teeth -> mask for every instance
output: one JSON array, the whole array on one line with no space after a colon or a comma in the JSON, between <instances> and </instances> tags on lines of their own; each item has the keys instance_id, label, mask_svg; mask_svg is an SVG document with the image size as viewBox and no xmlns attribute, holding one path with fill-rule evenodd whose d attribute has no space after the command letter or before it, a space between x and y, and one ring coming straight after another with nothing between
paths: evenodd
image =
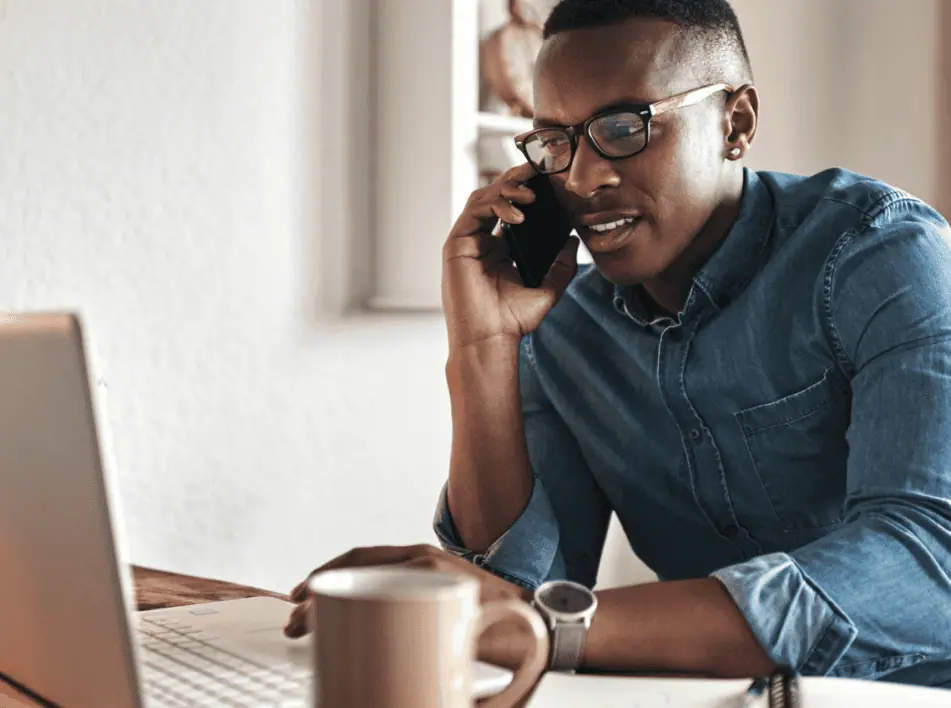
<instances>
[{"instance_id":1,"label":"teeth","mask_svg":"<svg viewBox=\"0 0 951 708\"><path fill-rule=\"evenodd\" d=\"M617 221L600 224L591 225L589 228L594 231L599 232L606 232L627 224L633 223L634 219L632 218L625 218Z\"/></svg>"}]
</instances>

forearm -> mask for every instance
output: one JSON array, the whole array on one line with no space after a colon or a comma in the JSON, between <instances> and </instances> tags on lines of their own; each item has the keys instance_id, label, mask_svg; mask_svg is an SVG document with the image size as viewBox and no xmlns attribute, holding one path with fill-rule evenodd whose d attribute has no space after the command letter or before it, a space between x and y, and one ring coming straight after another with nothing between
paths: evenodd
<instances>
[{"instance_id":1,"label":"forearm","mask_svg":"<svg viewBox=\"0 0 951 708\"><path fill-rule=\"evenodd\" d=\"M694 673L718 677L743 677L769 674L774 666L754 637L743 616L723 586L713 578L637 585L597 592L599 605L588 635L583 666L594 669L621 671L640 671L647 670Z\"/></svg>"},{"instance_id":2,"label":"forearm","mask_svg":"<svg viewBox=\"0 0 951 708\"><path fill-rule=\"evenodd\" d=\"M768 675L775 667L757 642L730 596L716 579L701 579L630 586L597 592L599 605L587 637L582 669L622 672L668 673L724 677L748 677ZM481 640L479 656L485 660L504 666L517 666L530 647L532 640L525 628L512 623L491 629ZM523 600L531 602L531 592L522 591Z\"/></svg>"},{"instance_id":3,"label":"forearm","mask_svg":"<svg viewBox=\"0 0 951 708\"><path fill-rule=\"evenodd\" d=\"M452 411L453 431L448 492L448 501L455 527L468 549L483 552L512 525L524 509L531 495L532 485L531 467L526 446L519 390L519 341L507 338L497 338L461 349L451 350L446 369Z\"/></svg>"}]
</instances>

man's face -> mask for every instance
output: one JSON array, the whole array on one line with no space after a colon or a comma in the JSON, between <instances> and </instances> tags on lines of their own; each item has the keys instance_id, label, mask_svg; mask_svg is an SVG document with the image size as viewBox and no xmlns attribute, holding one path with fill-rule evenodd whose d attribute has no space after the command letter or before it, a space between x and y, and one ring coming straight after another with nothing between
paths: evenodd
<instances>
[{"instance_id":1,"label":"man's face","mask_svg":"<svg viewBox=\"0 0 951 708\"><path fill-rule=\"evenodd\" d=\"M627 159L609 160L600 156L585 138L580 138L571 168L550 178L560 199L575 217L578 231L602 274L616 285L642 283L663 275L684 253L711 216L721 197L725 173L725 120L722 93L695 105L662 114L651 121L649 143L645 151ZM605 109L623 103L649 103L702 86L705 82L695 76L674 24L658 20L638 19L614 26L562 33L547 40L537 62L535 114L537 124L574 125ZM601 234L584 224L618 221L635 215L634 223Z\"/></svg>"}]
</instances>

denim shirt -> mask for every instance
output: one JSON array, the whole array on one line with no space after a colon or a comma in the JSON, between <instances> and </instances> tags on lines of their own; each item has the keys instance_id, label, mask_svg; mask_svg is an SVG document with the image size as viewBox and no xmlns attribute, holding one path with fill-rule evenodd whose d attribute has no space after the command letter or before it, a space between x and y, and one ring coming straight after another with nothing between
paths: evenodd
<instances>
[{"instance_id":1,"label":"denim shirt","mask_svg":"<svg viewBox=\"0 0 951 708\"><path fill-rule=\"evenodd\" d=\"M534 483L530 501L518 519L485 554L475 554L463 547L442 492L434 528L445 548L527 588L556 577L594 585L610 515L615 512L635 553L663 580L716 576L730 594L773 662L804 673L951 686L951 251L947 224L935 211L903 191L838 168L809 177L746 170L740 213L728 236L694 278L683 310L675 317L651 317L634 288L615 288L591 267L582 270L536 331L522 340L519 385Z\"/></svg>"}]
</instances>

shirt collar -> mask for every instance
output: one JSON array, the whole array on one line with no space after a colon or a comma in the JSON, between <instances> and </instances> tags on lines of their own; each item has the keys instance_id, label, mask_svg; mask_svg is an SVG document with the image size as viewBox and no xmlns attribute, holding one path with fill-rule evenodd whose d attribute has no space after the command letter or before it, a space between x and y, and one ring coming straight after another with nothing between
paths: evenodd
<instances>
[{"instance_id":1,"label":"shirt collar","mask_svg":"<svg viewBox=\"0 0 951 708\"><path fill-rule=\"evenodd\" d=\"M693 288L702 292L717 311L722 309L745 289L761 268L774 221L775 209L770 191L755 172L744 167L744 184L739 213L729 232L715 252L693 277ZM614 286L614 304L619 311L628 314L636 320L648 324L652 323L637 292L627 287ZM687 300L688 304L696 299L692 293ZM654 322L668 318L653 318Z\"/></svg>"},{"instance_id":2,"label":"shirt collar","mask_svg":"<svg viewBox=\"0 0 951 708\"><path fill-rule=\"evenodd\" d=\"M738 217L720 246L693 278L694 284L704 292L717 309L721 309L738 296L749 284L762 267L766 249L775 219L775 209L772 194L756 173L744 167L744 188Z\"/></svg>"}]
</instances>

